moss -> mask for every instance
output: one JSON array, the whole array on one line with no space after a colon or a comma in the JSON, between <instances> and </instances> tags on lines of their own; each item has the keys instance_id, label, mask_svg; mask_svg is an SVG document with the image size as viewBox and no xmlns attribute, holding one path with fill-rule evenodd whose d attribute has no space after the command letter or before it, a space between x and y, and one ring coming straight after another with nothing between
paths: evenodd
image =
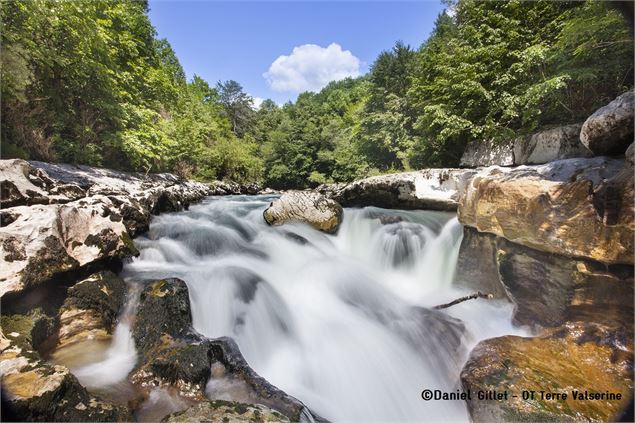
<instances>
[{"instance_id":1,"label":"moss","mask_svg":"<svg viewBox=\"0 0 635 423\"><path fill-rule=\"evenodd\" d=\"M127 231L124 231L121 235L121 240L126 248L126 252L125 255L127 256L128 254L137 257L140 253Z\"/></svg>"}]
</instances>

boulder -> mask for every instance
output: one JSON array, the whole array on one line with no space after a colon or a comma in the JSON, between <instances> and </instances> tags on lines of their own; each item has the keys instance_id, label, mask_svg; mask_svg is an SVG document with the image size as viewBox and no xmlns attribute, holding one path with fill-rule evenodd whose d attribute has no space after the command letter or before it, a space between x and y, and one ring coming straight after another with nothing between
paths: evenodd
<instances>
[{"instance_id":1,"label":"boulder","mask_svg":"<svg viewBox=\"0 0 635 423\"><path fill-rule=\"evenodd\" d=\"M385 208L418 209L453 211L457 209L459 194L465 187L470 177L476 172L472 170L452 169L426 169L420 171L391 174L371 177L345 184L323 185L317 188L317 191L338 202L345 207L358 207L373 206Z\"/></svg>"},{"instance_id":2,"label":"boulder","mask_svg":"<svg viewBox=\"0 0 635 423\"><path fill-rule=\"evenodd\" d=\"M72 201L81 198L85 196L85 191L78 186L73 184L57 184L42 170L34 167L24 160L16 159L10 160L0 160L0 205L4 208L23 205L61 203Z\"/></svg>"},{"instance_id":3,"label":"boulder","mask_svg":"<svg viewBox=\"0 0 635 423\"><path fill-rule=\"evenodd\" d=\"M596 155L621 155L633 141L634 133L635 92L628 91L595 112L584 122L580 135L581 142Z\"/></svg>"},{"instance_id":4,"label":"boulder","mask_svg":"<svg viewBox=\"0 0 635 423\"><path fill-rule=\"evenodd\" d=\"M162 422L172 423L229 422L289 422L289 419L276 411L262 405L256 404L245 404L237 402L218 400L213 401L205 401L191 407L183 411L177 412L165 417Z\"/></svg>"},{"instance_id":5,"label":"boulder","mask_svg":"<svg viewBox=\"0 0 635 423\"><path fill-rule=\"evenodd\" d=\"M263 212L264 220L270 225L281 225L288 222L301 222L306 223L318 230L328 233L335 233L340 225L342 219L343 211L342 207L335 201L315 192L295 191L291 191L284 194L279 198L273 201L267 209Z\"/></svg>"},{"instance_id":6,"label":"boulder","mask_svg":"<svg viewBox=\"0 0 635 423\"><path fill-rule=\"evenodd\" d=\"M12 207L9 212L13 214L11 223L0 228L0 297L8 293L16 293L47 280L62 273L108 259L120 259L137 253L120 216L114 212L112 203L107 197L99 196L63 204L56 204Z\"/></svg>"},{"instance_id":7,"label":"boulder","mask_svg":"<svg viewBox=\"0 0 635 423\"><path fill-rule=\"evenodd\" d=\"M153 281L147 284L141 293L134 326L132 332L136 347L142 362L146 361L149 357L149 353L156 348L161 346L162 342L161 338L166 335L172 338L180 338L190 333L192 321L188 290L185 282L179 279L174 278Z\"/></svg>"},{"instance_id":8,"label":"boulder","mask_svg":"<svg viewBox=\"0 0 635 423\"><path fill-rule=\"evenodd\" d=\"M471 398L467 403L472 422L507 421L511 422L542 421L580 422L597 421L618 421L627 409L633 398L633 367L632 332L590 323L572 322L534 338L507 336L482 341L473 350L461 373L461 381L464 391L470 391ZM586 392L620 394L620 399L584 400L573 397L574 391L582 395ZM478 400L477 391L509 392L506 400ZM540 392L567 394L567 398L547 399ZM534 397L523 398L523 391L534 392Z\"/></svg>"},{"instance_id":9,"label":"boulder","mask_svg":"<svg viewBox=\"0 0 635 423\"><path fill-rule=\"evenodd\" d=\"M633 269L629 266L605 266L593 261L576 259L535 250L486 233L480 233L473 228L465 227L454 284L468 289L491 293L497 298L508 299L515 304L513 319L515 324L535 327L555 327L571 320L591 321L604 324L617 323L624 327L632 327L633 305Z\"/></svg>"},{"instance_id":10,"label":"boulder","mask_svg":"<svg viewBox=\"0 0 635 423\"><path fill-rule=\"evenodd\" d=\"M464 167L471 168L496 165L501 166L514 166L514 141L509 140L500 142L490 141L484 141L468 143L461 158L459 166Z\"/></svg>"},{"instance_id":11,"label":"boulder","mask_svg":"<svg viewBox=\"0 0 635 423\"><path fill-rule=\"evenodd\" d=\"M58 314L59 325L58 342L58 349L78 342L90 340L110 340L119 312L124 303L126 288L125 282L111 271L100 271L80 281L68 289L66 298Z\"/></svg>"},{"instance_id":12,"label":"boulder","mask_svg":"<svg viewBox=\"0 0 635 423\"><path fill-rule=\"evenodd\" d=\"M46 335L41 333L49 324L43 326L41 314L32 313L28 315L2 316L2 331L0 331L0 370L3 399L3 415L9 416L16 421L132 421L132 416L127 408L108 403L90 394L64 366L50 364L43 360L33 346L37 339Z\"/></svg>"},{"instance_id":13,"label":"boulder","mask_svg":"<svg viewBox=\"0 0 635 423\"><path fill-rule=\"evenodd\" d=\"M544 164L552 161L570 158L587 157L592 157L593 153L580 141L580 133L582 124L571 124L544 130L530 135L518 137L510 140L497 142L489 141L472 142L467 145L460 162L460 166L470 168L488 166L514 166L530 164Z\"/></svg>"},{"instance_id":14,"label":"boulder","mask_svg":"<svg viewBox=\"0 0 635 423\"><path fill-rule=\"evenodd\" d=\"M140 358L137 367L130 376L131 382L142 387L170 387L179 391L180 395L201 401L206 399L205 388L210 378L227 381L234 385L241 385L242 400L247 403L262 404L277 411L293 421L299 421L302 414L314 417L301 402L273 386L251 369L244 359L234 341L228 338L222 338L211 340L203 337L192 329L191 314L187 288L184 282L178 279L169 279L148 282L141 293L138 312L133 329L133 335Z\"/></svg>"},{"instance_id":15,"label":"boulder","mask_svg":"<svg viewBox=\"0 0 635 423\"><path fill-rule=\"evenodd\" d=\"M514 165L535 164L544 164L552 161L570 158L583 157L592 157L593 153L584 145L580 142L580 133L582 124L572 124L543 131L529 136L517 138L514 142L513 149Z\"/></svg>"},{"instance_id":16,"label":"boulder","mask_svg":"<svg viewBox=\"0 0 635 423\"><path fill-rule=\"evenodd\" d=\"M483 168L472 178L460 198L458 212L459 221L463 224L538 250L573 257L586 258L608 264L633 264L633 240L635 225L633 218L633 170L624 159L598 157L587 159L567 159L536 166L521 166L513 169L497 167Z\"/></svg>"},{"instance_id":17,"label":"boulder","mask_svg":"<svg viewBox=\"0 0 635 423\"><path fill-rule=\"evenodd\" d=\"M1 203L0 220L0 296L18 294L31 287L60 276L70 270L85 270L88 266L98 267L107 261L118 262L136 253L131 237L148 230L151 216L160 212L181 210L211 193L210 188L200 183L182 180L171 174L133 174L92 167L16 160L0 160Z\"/></svg>"}]
</instances>

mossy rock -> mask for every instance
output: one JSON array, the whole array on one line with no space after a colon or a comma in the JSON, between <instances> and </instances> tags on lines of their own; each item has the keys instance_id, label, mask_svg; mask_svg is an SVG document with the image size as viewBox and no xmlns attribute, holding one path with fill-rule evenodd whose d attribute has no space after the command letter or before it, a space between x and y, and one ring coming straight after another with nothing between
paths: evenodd
<instances>
[{"instance_id":1,"label":"mossy rock","mask_svg":"<svg viewBox=\"0 0 635 423\"><path fill-rule=\"evenodd\" d=\"M514 422L563 421L618 421L629 406L633 396L633 367L632 334L622 330L595 324L575 322L550 331L539 337L529 338L507 336L485 340L475 347L461 373L461 379L464 390L471 390L472 400L467 403L473 422L507 421ZM580 400L573 397L573 390L580 392L591 392L620 394L621 399L607 400ZM476 392L487 391L509 391L509 399L501 401L487 401L477 399ZM568 397L550 400L540 396L541 391L552 393L566 393ZM522 399L522 391L532 391L536 393L533 399Z\"/></svg>"},{"instance_id":2,"label":"mossy rock","mask_svg":"<svg viewBox=\"0 0 635 423\"><path fill-rule=\"evenodd\" d=\"M202 402L185 410L166 416L161 422L174 423L217 422L221 423L232 422L289 422L289 419L276 411L262 405L256 404L245 404L236 402L216 400Z\"/></svg>"}]
</instances>

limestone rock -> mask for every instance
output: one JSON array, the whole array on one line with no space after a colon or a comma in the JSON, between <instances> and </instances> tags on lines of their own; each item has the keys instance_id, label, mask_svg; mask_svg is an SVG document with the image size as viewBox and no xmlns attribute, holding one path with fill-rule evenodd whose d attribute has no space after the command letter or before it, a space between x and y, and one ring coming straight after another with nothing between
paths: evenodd
<instances>
[{"instance_id":1,"label":"limestone rock","mask_svg":"<svg viewBox=\"0 0 635 423\"><path fill-rule=\"evenodd\" d=\"M0 296L13 292L18 292L51 278L55 275L87 265L101 260L125 257L137 253L119 216L113 213L113 204L107 197L94 197L70 203L13 207L10 212L14 214L13 222L0 228Z\"/></svg>"},{"instance_id":2,"label":"limestone rock","mask_svg":"<svg viewBox=\"0 0 635 423\"><path fill-rule=\"evenodd\" d=\"M462 156L460 162L460 167L474 168L475 167L496 165L501 166L514 166L514 141L508 141L499 142L489 141L481 141L468 143Z\"/></svg>"},{"instance_id":3,"label":"limestone rock","mask_svg":"<svg viewBox=\"0 0 635 423\"><path fill-rule=\"evenodd\" d=\"M8 293L15 294L67 272L112 260L116 261L137 253L131 237L148 229L151 216L160 212L181 210L212 192L205 184L182 180L171 174L134 174L93 167L14 160L0 160L1 203L0 220L0 297Z\"/></svg>"},{"instance_id":4,"label":"limestone rock","mask_svg":"<svg viewBox=\"0 0 635 423\"><path fill-rule=\"evenodd\" d=\"M163 419L162 422L173 423L187 423L210 422L219 423L231 421L232 422L289 422L289 419L276 411L264 406L256 404L245 404L227 401L216 400L202 402L183 411L177 412L170 415Z\"/></svg>"},{"instance_id":5,"label":"limestone rock","mask_svg":"<svg viewBox=\"0 0 635 423\"><path fill-rule=\"evenodd\" d=\"M541 421L585 422L590 421L618 421L633 398L632 332L590 323L573 322L534 338L507 336L485 340L475 347L461 373L461 380L464 391L471 390L472 400L466 402L473 422L506 421L510 422ZM583 393L587 390L596 393L620 393L621 400L580 400L572 397L573 390ZM500 391L509 391L508 400L494 401L479 400L476 396L477 391ZM540 397L540 391L569 394L567 399L549 400ZM535 392L535 399L522 399L522 390Z\"/></svg>"},{"instance_id":6,"label":"limestone rock","mask_svg":"<svg viewBox=\"0 0 635 423\"><path fill-rule=\"evenodd\" d=\"M58 314L60 326L58 337L58 343L61 347L87 340L100 339L109 340L115 325L120 309L123 305L126 288L125 282L112 272L108 271L103 271L94 274L85 279L78 282L67 290L67 297Z\"/></svg>"},{"instance_id":7,"label":"limestone rock","mask_svg":"<svg viewBox=\"0 0 635 423\"><path fill-rule=\"evenodd\" d=\"M292 191L284 194L278 199L274 200L268 208L264 211L263 215L266 222L270 225L281 225L288 222L304 222L321 231L328 233L335 233L337 230L342 219L343 211L342 207L335 201L327 198L319 193L298 191Z\"/></svg>"},{"instance_id":8,"label":"limestone rock","mask_svg":"<svg viewBox=\"0 0 635 423\"><path fill-rule=\"evenodd\" d=\"M587 258L609 264L632 264L634 255L633 240L635 225L633 218L633 168L627 168L623 159L597 157L589 159L568 159L537 166L521 166L513 169L496 167L484 168L473 177L461 195L458 216L462 224L503 237L513 242L543 251L573 257Z\"/></svg>"},{"instance_id":9,"label":"limestone rock","mask_svg":"<svg viewBox=\"0 0 635 423\"><path fill-rule=\"evenodd\" d=\"M593 153L584 145L580 142L580 131L583 124L574 124L554 128L547 130L525 137L521 137L514 140L513 150L514 160L514 165L535 164L544 164L552 161L570 158L583 157L592 157Z\"/></svg>"},{"instance_id":10,"label":"limestone rock","mask_svg":"<svg viewBox=\"0 0 635 423\"><path fill-rule=\"evenodd\" d=\"M594 156L592 152L580 141L580 133L582 124L572 124L549 129L525 136L521 136L514 139L499 142L487 141L473 142L467 145L460 162L460 167L505 166L514 166L530 164L544 164L552 161L570 158L581 158Z\"/></svg>"},{"instance_id":11,"label":"limestone rock","mask_svg":"<svg viewBox=\"0 0 635 423\"><path fill-rule=\"evenodd\" d=\"M454 284L462 287L494 294L496 298L507 299L515 304L513 320L516 324L537 327L554 327L570 320L590 321L604 324L617 323L624 327L632 327L633 305L633 269L629 266L605 266L593 261L575 259L535 250L486 233L479 233L474 228L465 227Z\"/></svg>"},{"instance_id":12,"label":"limestone rock","mask_svg":"<svg viewBox=\"0 0 635 423\"><path fill-rule=\"evenodd\" d=\"M0 331L0 374L2 379L3 401L3 412L17 421L132 421L132 416L126 408L107 403L88 393L66 367L45 362L34 349L32 343L35 339L39 320L29 316L12 315L14 316L2 316L2 331Z\"/></svg>"},{"instance_id":13,"label":"limestone rock","mask_svg":"<svg viewBox=\"0 0 635 423\"><path fill-rule=\"evenodd\" d=\"M422 171L391 174L371 177L345 184L323 185L317 188L317 191L338 202L345 207L359 207L372 206L386 208L441 210L451 211L456 210L460 193L465 187L471 176L477 172L472 170L452 169L426 169Z\"/></svg>"},{"instance_id":14,"label":"limestone rock","mask_svg":"<svg viewBox=\"0 0 635 423\"><path fill-rule=\"evenodd\" d=\"M633 144L634 129L635 93L632 91L628 91L595 112L584 122L580 136L581 142L597 155L621 155L632 142Z\"/></svg>"}]
</instances>

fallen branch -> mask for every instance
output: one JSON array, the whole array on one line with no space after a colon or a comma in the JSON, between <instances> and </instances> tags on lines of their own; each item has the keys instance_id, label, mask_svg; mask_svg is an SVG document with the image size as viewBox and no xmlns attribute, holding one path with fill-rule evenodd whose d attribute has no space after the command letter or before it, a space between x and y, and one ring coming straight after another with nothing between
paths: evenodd
<instances>
[{"instance_id":1,"label":"fallen branch","mask_svg":"<svg viewBox=\"0 0 635 423\"><path fill-rule=\"evenodd\" d=\"M488 299L492 299L494 295L490 294L486 294L479 291L479 292L463 297L457 299L449 303L435 306L434 309L444 309L450 307L468 300L480 298Z\"/></svg>"}]
</instances>

